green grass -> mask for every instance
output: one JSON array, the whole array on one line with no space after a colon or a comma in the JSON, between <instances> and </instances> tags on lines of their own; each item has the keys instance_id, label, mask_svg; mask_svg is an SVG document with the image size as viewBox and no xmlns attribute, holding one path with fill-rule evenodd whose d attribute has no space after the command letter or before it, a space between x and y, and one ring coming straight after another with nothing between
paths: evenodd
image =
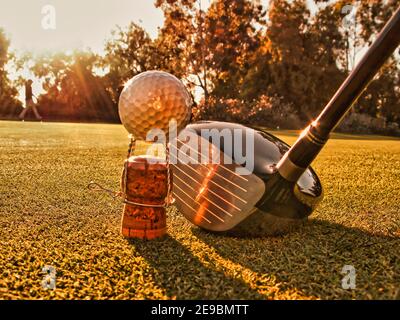
<instances>
[{"instance_id":1,"label":"green grass","mask_svg":"<svg viewBox=\"0 0 400 320\"><path fill-rule=\"evenodd\" d=\"M118 189L121 170L127 149L127 135L121 125L94 125L0 122L0 298L57 299L351 299L400 299L400 140L370 136L334 136L313 166L320 176L325 189L325 199L303 228L287 236L259 239L241 239L222 237L206 233L191 225L173 208L168 217L169 235L162 240L150 242L124 240L119 233L122 205L103 194L89 192L86 188L89 181L94 180L109 188ZM46 264L57 268L57 290L47 292L40 286L43 276L41 270ZM344 265L354 265L357 273L355 290L341 289L342 269ZM293 132L279 132L280 137L291 144L295 138Z\"/></svg>"}]
</instances>

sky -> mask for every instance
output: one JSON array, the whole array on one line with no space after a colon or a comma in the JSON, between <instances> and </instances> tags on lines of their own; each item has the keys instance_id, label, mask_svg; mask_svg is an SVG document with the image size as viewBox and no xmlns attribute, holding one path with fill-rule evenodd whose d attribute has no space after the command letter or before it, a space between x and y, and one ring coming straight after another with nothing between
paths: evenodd
<instances>
[{"instance_id":1,"label":"sky","mask_svg":"<svg viewBox=\"0 0 400 320\"><path fill-rule=\"evenodd\" d=\"M162 11L154 7L153 0L0 0L0 27L4 28L11 40L11 49L22 51L31 51L35 53L40 53L48 51L63 51L77 49L85 49L89 47L96 52L101 53L103 49L105 40L110 37L110 32L117 25L124 26L133 21L143 26L153 38L157 35L157 28L162 25L163 19ZM49 11L47 5L51 5L54 11ZM54 20L56 25L49 25ZM55 11L55 19L52 18ZM48 28L55 26L55 29ZM47 29L43 28L43 24Z\"/></svg>"}]
</instances>

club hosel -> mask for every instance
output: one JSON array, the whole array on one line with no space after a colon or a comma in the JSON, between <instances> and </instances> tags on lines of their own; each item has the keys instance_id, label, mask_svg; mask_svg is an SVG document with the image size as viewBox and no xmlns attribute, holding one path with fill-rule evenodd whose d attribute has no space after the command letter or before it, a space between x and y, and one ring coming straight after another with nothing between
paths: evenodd
<instances>
[{"instance_id":1,"label":"club hosel","mask_svg":"<svg viewBox=\"0 0 400 320\"><path fill-rule=\"evenodd\" d=\"M289 181L296 182L311 164L326 143L329 137L329 133L322 134L324 133L319 132L318 127L314 122L302 132L299 138L286 154L282 158L277 165L277 170L283 178Z\"/></svg>"}]
</instances>

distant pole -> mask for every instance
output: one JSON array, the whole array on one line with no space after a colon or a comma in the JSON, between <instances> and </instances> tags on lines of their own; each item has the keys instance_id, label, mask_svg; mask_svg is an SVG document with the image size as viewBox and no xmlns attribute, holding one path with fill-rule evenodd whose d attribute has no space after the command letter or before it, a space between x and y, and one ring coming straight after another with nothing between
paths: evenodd
<instances>
[{"instance_id":1,"label":"distant pole","mask_svg":"<svg viewBox=\"0 0 400 320\"><path fill-rule=\"evenodd\" d=\"M204 21L203 20L202 1L198 0L199 8L199 28L200 38L201 46L200 44L201 50L201 56L203 68L203 80L205 104L207 105L208 104L208 100L207 79L207 68L206 64L204 48L205 44L204 34L203 25Z\"/></svg>"}]
</instances>

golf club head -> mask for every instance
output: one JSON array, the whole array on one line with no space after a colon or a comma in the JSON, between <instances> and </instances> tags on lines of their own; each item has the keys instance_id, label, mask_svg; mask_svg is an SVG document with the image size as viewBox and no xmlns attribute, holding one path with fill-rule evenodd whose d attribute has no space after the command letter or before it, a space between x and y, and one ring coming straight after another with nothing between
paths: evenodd
<instances>
[{"instance_id":1,"label":"golf club head","mask_svg":"<svg viewBox=\"0 0 400 320\"><path fill-rule=\"evenodd\" d=\"M195 123L186 127L171 145L170 154L174 180L173 191L177 208L189 221L205 230L237 236L261 236L282 234L290 231L303 223L322 199L323 193L321 183L313 169L309 168L296 183L285 181L273 181L277 178L275 166L289 149L287 143L260 129L254 129L238 124L211 121Z\"/></svg>"}]
</instances>

